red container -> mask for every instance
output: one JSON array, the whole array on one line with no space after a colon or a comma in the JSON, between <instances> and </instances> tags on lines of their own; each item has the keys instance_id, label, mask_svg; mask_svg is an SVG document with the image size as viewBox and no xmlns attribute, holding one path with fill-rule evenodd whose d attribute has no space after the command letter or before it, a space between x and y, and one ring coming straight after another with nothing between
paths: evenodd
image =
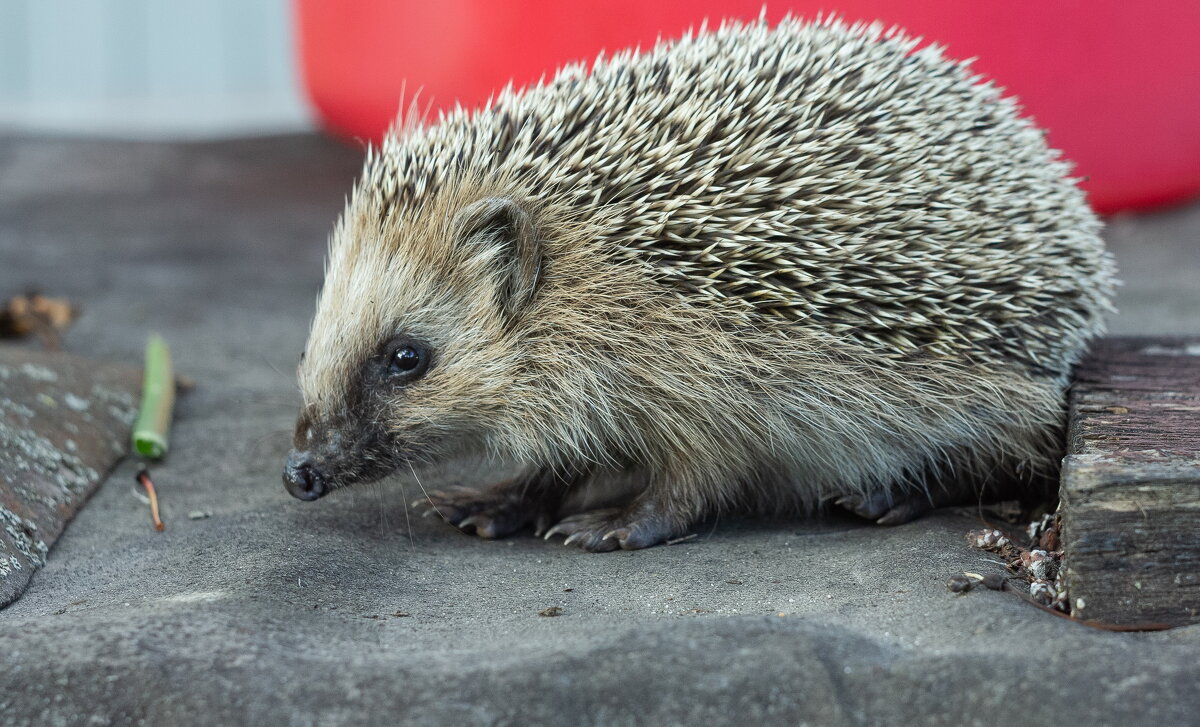
<instances>
[{"instance_id":1,"label":"red container","mask_svg":"<svg viewBox=\"0 0 1200 727\"><path fill-rule=\"evenodd\" d=\"M1049 131L1049 141L1075 163L1095 206L1103 212L1158 205L1184 199L1200 191L1200 3L1190 0L1137 3L1119 0L1017 0L986 2L955 0L771 0L767 14L773 23L787 12L806 18L831 9L847 20L880 20L946 46L950 58L978 58L973 67L1020 97L1026 112ZM325 125L340 136L378 140L402 104L419 93L419 107L478 106L510 80L521 86L548 75L565 62L594 58L599 51L650 44L708 20L712 25L724 18L753 19L759 15L763 0L593 0L570 2L547 0L296 0L300 57L307 91Z\"/></svg>"}]
</instances>

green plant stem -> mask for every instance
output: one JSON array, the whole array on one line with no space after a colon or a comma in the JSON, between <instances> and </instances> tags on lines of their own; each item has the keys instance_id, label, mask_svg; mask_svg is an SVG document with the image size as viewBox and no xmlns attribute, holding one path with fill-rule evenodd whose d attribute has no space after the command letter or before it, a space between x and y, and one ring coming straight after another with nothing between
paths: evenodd
<instances>
[{"instance_id":1,"label":"green plant stem","mask_svg":"<svg viewBox=\"0 0 1200 727\"><path fill-rule=\"evenodd\" d=\"M168 447L168 435L173 413L175 390L169 347L161 336L152 333L147 343L142 397L139 413L133 429L133 445L136 452L147 459L158 459L165 455Z\"/></svg>"}]
</instances>

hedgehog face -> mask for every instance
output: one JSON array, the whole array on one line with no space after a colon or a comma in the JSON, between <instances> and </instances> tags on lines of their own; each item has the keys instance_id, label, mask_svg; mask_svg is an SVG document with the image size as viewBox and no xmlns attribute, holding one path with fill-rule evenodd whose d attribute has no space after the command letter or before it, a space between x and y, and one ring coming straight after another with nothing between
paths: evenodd
<instances>
[{"instance_id":1,"label":"hedgehog face","mask_svg":"<svg viewBox=\"0 0 1200 727\"><path fill-rule=\"evenodd\" d=\"M522 345L515 324L538 288L541 255L531 218L518 203L506 198L490 197L451 207L449 212L417 214L389 233L373 210L350 208L337 229L316 317L298 373L305 404L297 421L293 450L284 469L284 485L298 499L313 500L341 486L375 480L411 462L438 460L488 436L488 424L501 415L516 384Z\"/></svg>"}]
</instances>

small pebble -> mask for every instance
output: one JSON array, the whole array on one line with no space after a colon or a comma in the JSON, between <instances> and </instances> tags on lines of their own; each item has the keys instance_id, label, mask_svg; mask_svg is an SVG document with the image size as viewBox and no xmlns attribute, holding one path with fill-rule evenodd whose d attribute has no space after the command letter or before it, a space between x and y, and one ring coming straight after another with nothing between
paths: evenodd
<instances>
[{"instance_id":1,"label":"small pebble","mask_svg":"<svg viewBox=\"0 0 1200 727\"><path fill-rule=\"evenodd\" d=\"M948 590L957 593L969 591L976 581L972 579L964 574L958 574L950 577L947 583Z\"/></svg>"},{"instance_id":2,"label":"small pebble","mask_svg":"<svg viewBox=\"0 0 1200 727\"><path fill-rule=\"evenodd\" d=\"M1050 606L1054 603L1056 596L1054 584L1048 580L1044 579L1034 579L1030 585L1030 596L1036 602L1045 606Z\"/></svg>"},{"instance_id":3,"label":"small pebble","mask_svg":"<svg viewBox=\"0 0 1200 727\"><path fill-rule=\"evenodd\" d=\"M999 530L991 529L984 530L978 530L969 532L967 536L969 544L976 548L986 550L998 550L1009 544L1008 540Z\"/></svg>"},{"instance_id":4,"label":"small pebble","mask_svg":"<svg viewBox=\"0 0 1200 727\"><path fill-rule=\"evenodd\" d=\"M198 520L207 519L213 516L211 511L194 510L189 512L187 516L190 520Z\"/></svg>"}]
</instances>

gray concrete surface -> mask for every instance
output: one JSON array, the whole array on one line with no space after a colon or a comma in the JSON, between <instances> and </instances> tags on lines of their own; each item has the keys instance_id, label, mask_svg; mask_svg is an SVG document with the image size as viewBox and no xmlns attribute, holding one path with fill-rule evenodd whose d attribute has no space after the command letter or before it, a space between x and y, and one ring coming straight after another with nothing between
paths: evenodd
<instances>
[{"instance_id":1,"label":"gray concrete surface","mask_svg":"<svg viewBox=\"0 0 1200 727\"><path fill-rule=\"evenodd\" d=\"M147 330L160 330L172 341L179 371L197 380L197 388L179 401L170 460L154 470L168 529L156 534L132 491L133 463L121 465L58 542L23 598L0 613L0 724L82 724L846 724L1188 724L1200 711L1200 627L1136 634L1098 631L1048 615L998 591L950 595L945 578L964 569L987 574L1002 566L963 542L973 518L945 512L909 525L884 530L841 517L812 522L719 522L694 540L676 546L594 555L524 536L494 543L464 536L433 520L408 519L404 504L421 490L410 478L337 494L311 505L286 496L278 477L297 398L291 372L305 337L328 231L357 166L358 153L315 138L296 138L186 146L0 139L0 292L32 285L80 300L86 312L66 341L70 350L117 361L137 361ZM1126 274L1116 332L1198 332L1200 207L1118 222L1111 234ZM563 615L543 618L538 611L558 605Z\"/></svg>"}]
</instances>

